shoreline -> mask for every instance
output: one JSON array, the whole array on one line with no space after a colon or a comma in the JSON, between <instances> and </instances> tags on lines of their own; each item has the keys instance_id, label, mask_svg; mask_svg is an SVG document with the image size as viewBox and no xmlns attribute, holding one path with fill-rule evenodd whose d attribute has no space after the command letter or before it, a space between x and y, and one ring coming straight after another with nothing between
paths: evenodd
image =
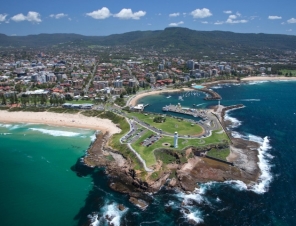
<instances>
[{"instance_id":1,"label":"shoreline","mask_svg":"<svg viewBox=\"0 0 296 226\"><path fill-rule=\"evenodd\" d=\"M28 123L43 124L61 127L67 127L80 128L85 129L98 130L104 133L108 131L111 135L120 132L120 129L112 122L108 119L104 119L93 117L88 117L81 114L51 113L53 112L9 112L5 110L0 110L0 122L5 123Z\"/></svg>"},{"instance_id":2,"label":"shoreline","mask_svg":"<svg viewBox=\"0 0 296 226\"><path fill-rule=\"evenodd\" d=\"M245 77L240 80L242 81L234 80L221 80L210 82L202 83L201 85L208 87L222 83L238 83L247 82L266 81L296 81L296 77L275 76L252 76L250 77ZM142 98L147 96L160 94L163 93L177 92L194 90L196 89L190 88L177 88L179 89L175 89L150 91L143 93L137 94L129 99L127 103L127 106L134 106L137 104L138 100Z\"/></svg>"},{"instance_id":3,"label":"shoreline","mask_svg":"<svg viewBox=\"0 0 296 226\"><path fill-rule=\"evenodd\" d=\"M130 99L128 100L127 105L130 106L135 106L137 104L138 100L146 96L155 95L163 93L167 93L186 91L190 91L195 89L191 88L179 88L177 89L170 89L160 90L150 91L143 93L137 94Z\"/></svg>"}]
</instances>

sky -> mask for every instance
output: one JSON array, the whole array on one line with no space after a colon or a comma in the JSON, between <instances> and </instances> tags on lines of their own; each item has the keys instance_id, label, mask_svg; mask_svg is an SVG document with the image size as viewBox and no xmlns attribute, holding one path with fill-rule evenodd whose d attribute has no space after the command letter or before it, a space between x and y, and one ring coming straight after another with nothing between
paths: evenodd
<instances>
[{"instance_id":1,"label":"sky","mask_svg":"<svg viewBox=\"0 0 296 226\"><path fill-rule=\"evenodd\" d=\"M258 33L281 34L296 35L296 6L294 1L290 0L243 0L209 0L205 1L195 0L94 0L53 0L49 1L31 0L13 0L5 1L0 2L0 33L12 36L19 36L44 33L73 33L85 35L99 36L103 36L141 30L162 30L168 27L185 27L193 30L210 31L216 30L237 32L240 33Z\"/></svg>"}]
</instances>

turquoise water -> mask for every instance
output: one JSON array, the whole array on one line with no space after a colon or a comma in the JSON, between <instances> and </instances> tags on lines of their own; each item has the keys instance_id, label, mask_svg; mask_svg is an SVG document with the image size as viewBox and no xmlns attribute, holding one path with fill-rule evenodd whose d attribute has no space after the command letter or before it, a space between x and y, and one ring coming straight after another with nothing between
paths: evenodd
<instances>
[{"instance_id":1,"label":"turquoise water","mask_svg":"<svg viewBox=\"0 0 296 226\"><path fill-rule=\"evenodd\" d=\"M84 200L92 186L90 177L80 178L70 169L75 164L78 158L82 156L89 145L94 131L62 128L29 124L17 124L11 125L5 124L1 124L0 129L0 141L1 145L0 154L0 164L2 169L0 172L0 201L1 225L75 225L74 217L84 203Z\"/></svg>"},{"instance_id":2,"label":"turquoise water","mask_svg":"<svg viewBox=\"0 0 296 226\"><path fill-rule=\"evenodd\" d=\"M238 181L223 183L212 182L200 185L194 194L185 194L163 189L158 193L151 196L151 204L144 212L129 203L128 196L111 191L108 186L108 178L104 173L104 169L92 170L80 164L79 160L89 145L94 131L53 127L37 125L0 125L0 159L2 168L0 178L1 182L0 193L0 201L1 225L89 225L91 220L94 225L107 225L106 215L113 216L113 225L164 225L168 226L179 225L188 225L188 220L193 219L205 225L296 225L296 192L295 188L296 182L296 157L295 153L296 143L295 133L296 119L296 82L265 82L240 85L227 85L213 87L222 97L221 105L229 105L242 103L247 107L229 112L227 116L233 123L233 135L260 143L260 164L263 174L258 183L248 188L242 183ZM217 104L217 101L203 101L204 94L194 91L181 93L170 93L171 98L166 98L167 94L145 97L139 101L148 104L147 111L160 112L164 105L181 103L185 107L200 107L205 108ZM121 203L127 207L125 211L121 212L116 207ZM190 210L189 214L183 207Z\"/></svg>"}]
</instances>

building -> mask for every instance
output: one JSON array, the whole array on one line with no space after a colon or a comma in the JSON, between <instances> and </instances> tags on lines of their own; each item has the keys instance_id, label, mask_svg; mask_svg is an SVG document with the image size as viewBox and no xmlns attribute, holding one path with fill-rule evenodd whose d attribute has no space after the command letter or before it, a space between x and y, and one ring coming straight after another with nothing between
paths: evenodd
<instances>
[{"instance_id":1,"label":"building","mask_svg":"<svg viewBox=\"0 0 296 226\"><path fill-rule=\"evenodd\" d=\"M174 148L178 148L178 134L179 133L175 132L174 137Z\"/></svg>"},{"instance_id":2,"label":"building","mask_svg":"<svg viewBox=\"0 0 296 226\"><path fill-rule=\"evenodd\" d=\"M123 84L123 81L121 80L117 80L113 82L113 86L116 88L122 88Z\"/></svg>"}]
</instances>

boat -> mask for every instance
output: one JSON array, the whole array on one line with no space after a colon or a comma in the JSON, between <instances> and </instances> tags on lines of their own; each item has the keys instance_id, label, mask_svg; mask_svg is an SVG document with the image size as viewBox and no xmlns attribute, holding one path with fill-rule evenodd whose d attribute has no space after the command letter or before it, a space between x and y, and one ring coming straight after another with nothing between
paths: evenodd
<instances>
[{"instance_id":1,"label":"boat","mask_svg":"<svg viewBox=\"0 0 296 226\"><path fill-rule=\"evenodd\" d=\"M171 98L171 96L167 96L166 98Z\"/></svg>"}]
</instances>

